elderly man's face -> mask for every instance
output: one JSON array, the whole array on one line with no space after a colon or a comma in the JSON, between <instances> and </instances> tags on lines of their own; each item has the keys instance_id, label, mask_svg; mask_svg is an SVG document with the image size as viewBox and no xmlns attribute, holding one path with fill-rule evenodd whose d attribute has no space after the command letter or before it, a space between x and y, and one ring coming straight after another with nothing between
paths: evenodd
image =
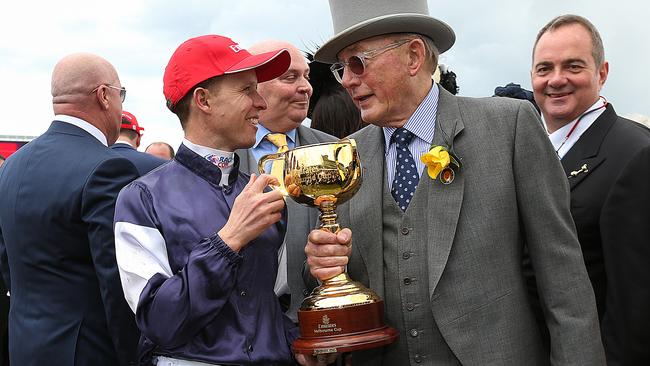
<instances>
[{"instance_id":1,"label":"elderly man's face","mask_svg":"<svg viewBox=\"0 0 650 366\"><path fill-rule=\"evenodd\" d=\"M354 74L346 67L342 80L342 84L348 92L361 112L362 119L366 122L381 126L391 126L400 127L408 118L412 112L407 106L412 105L408 101L413 98L409 83L407 43L399 47L384 52L377 56L365 61L365 72L361 75ZM338 60L346 60L351 56L367 51L381 48L403 38L391 36L380 36L360 41L351 45L342 50L338 55Z\"/></svg>"},{"instance_id":2,"label":"elderly man's face","mask_svg":"<svg viewBox=\"0 0 650 366\"><path fill-rule=\"evenodd\" d=\"M268 108L260 114L261 123L272 132L285 133L298 127L302 121L306 118L309 105L309 101L313 90L308 80L309 76L309 67L304 57L301 52L294 48L288 48L291 56L291 63L289 69L281 76L275 79L259 84L258 90L267 102Z\"/></svg>"},{"instance_id":3,"label":"elderly man's face","mask_svg":"<svg viewBox=\"0 0 650 366\"><path fill-rule=\"evenodd\" d=\"M255 138L260 111L266 108L266 103L257 90L257 78L254 70L241 72L222 76L222 80L210 92L210 105L216 106L212 120L208 128L214 143L213 147L226 151L233 151L238 149L251 147L255 142Z\"/></svg>"}]
</instances>

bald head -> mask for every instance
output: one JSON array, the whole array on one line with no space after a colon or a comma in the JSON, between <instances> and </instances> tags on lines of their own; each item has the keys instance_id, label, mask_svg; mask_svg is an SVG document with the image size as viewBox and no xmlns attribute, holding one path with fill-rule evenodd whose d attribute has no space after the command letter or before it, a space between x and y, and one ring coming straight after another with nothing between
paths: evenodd
<instances>
[{"instance_id":1,"label":"bald head","mask_svg":"<svg viewBox=\"0 0 650 366\"><path fill-rule=\"evenodd\" d=\"M53 99L54 114L65 114L80 118L92 124L105 134L110 145L117 139L121 120L122 106L118 88L121 84L116 70L108 61L101 57L90 53L75 53L65 57L56 64L52 73L51 92ZM92 90L103 85L109 85L114 88L103 87L92 94Z\"/></svg>"},{"instance_id":2,"label":"bald head","mask_svg":"<svg viewBox=\"0 0 650 366\"><path fill-rule=\"evenodd\" d=\"M285 48L289 51L291 58L291 63L288 70L278 78L258 84L258 90L267 102L267 109L260 112L260 123L270 131L278 133L286 133L298 127L306 117L309 105L309 100L312 94L312 88L308 81L309 75L309 66L303 53L290 43L277 40L269 40L255 44L248 49L253 55Z\"/></svg>"},{"instance_id":3,"label":"bald head","mask_svg":"<svg viewBox=\"0 0 650 366\"><path fill-rule=\"evenodd\" d=\"M145 150L146 153L162 158L166 160L170 160L175 157L174 151L172 147L168 144L164 142L154 142L149 145Z\"/></svg>"},{"instance_id":4,"label":"bald head","mask_svg":"<svg viewBox=\"0 0 650 366\"><path fill-rule=\"evenodd\" d=\"M103 83L116 84L119 80L117 73L113 66L106 60L99 56L88 53L77 53L66 56L57 63L52 74L51 91L54 104L65 102L77 96L87 95L93 88Z\"/></svg>"},{"instance_id":5,"label":"bald head","mask_svg":"<svg viewBox=\"0 0 650 366\"><path fill-rule=\"evenodd\" d=\"M285 48L290 52L294 51L299 54L301 54L299 50L292 44L288 42L279 40L268 40L254 44L250 47L246 49L253 54L258 54L272 51L280 49Z\"/></svg>"}]
</instances>

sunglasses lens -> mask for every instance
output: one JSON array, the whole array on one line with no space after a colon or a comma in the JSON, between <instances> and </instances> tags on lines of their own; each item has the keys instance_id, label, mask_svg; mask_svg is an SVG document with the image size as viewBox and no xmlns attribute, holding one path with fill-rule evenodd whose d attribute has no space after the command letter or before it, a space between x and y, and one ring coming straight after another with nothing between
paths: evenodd
<instances>
[{"instance_id":1,"label":"sunglasses lens","mask_svg":"<svg viewBox=\"0 0 650 366\"><path fill-rule=\"evenodd\" d=\"M362 60L359 56L353 56L348 59L348 64L349 68L354 74L361 75L364 73L365 69L364 64Z\"/></svg>"}]
</instances>

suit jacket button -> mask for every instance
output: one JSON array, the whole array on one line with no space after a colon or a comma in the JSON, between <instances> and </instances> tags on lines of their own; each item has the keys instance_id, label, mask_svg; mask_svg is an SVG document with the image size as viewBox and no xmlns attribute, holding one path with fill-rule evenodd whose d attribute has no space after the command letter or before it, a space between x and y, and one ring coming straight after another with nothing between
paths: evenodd
<instances>
[{"instance_id":1,"label":"suit jacket button","mask_svg":"<svg viewBox=\"0 0 650 366\"><path fill-rule=\"evenodd\" d=\"M403 260L404 258L405 260L410 258L411 254L410 252L403 252L402 256Z\"/></svg>"},{"instance_id":2,"label":"suit jacket button","mask_svg":"<svg viewBox=\"0 0 650 366\"><path fill-rule=\"evenodd\" d=\"M410 285L412 281L411 278L407 278L409 277L405 278L404 277L403 283L406 285Z\"/></svg>"},{"instance_id":3,"label":"suit jacket button","mask_svg":"<svg viewBox=\"0 0 650 366\"><path fill-rule=\"evenodd\" d=\"M417 363L421 363L422 359L422 358L419 354L415 354L417 355L414 355L414 361Z\"/></svg>"},{"instance_id":4,"label":"suit jacket button","mask_svg":"<svg viewBox=\"0 0 650 366\"><path fill-rule=\"evenodd\" d=\"M411 230L407 227L402 227L401 230L401 234L404 235L408 235L410 231Z\"/></svg>"}]
</instances>

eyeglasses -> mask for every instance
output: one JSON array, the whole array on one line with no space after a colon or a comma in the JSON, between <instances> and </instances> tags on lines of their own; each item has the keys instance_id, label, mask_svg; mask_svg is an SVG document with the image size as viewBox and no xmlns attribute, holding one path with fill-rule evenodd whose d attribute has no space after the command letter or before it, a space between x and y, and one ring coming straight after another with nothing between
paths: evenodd
<instances>
[{"instance_id":1,"label":"eyeglasses","mask_svg":"<svg viewBox=\"0 0 650 366\"><path fill-rule=\"evenodd\" d=\"M108 84L101 84L92 90L89 94L91 94L95 92L102 86L104 86L112 89L119 90L120 94L119 93L122 104L125 100L126 95L126 91L125 87L118 87Z\"/></svg>"},{"instance_id":2,"label":"eyeglasses","mask_svg":"<svg viewBox=\"0 0 650 366\"><path fill-rule=\"evenodd\" d=\"M366 61L375 57L383 53L401 46L411 41L413 39L409 39L405 40L400 40L379 48L359 53L348 58L347 61L341 61L331 65L330 69L336 79L341 84L345 67L347 66L351 72L357 75L361 75L365 72L366 66Z\"/></svg>"}]
</instances>

